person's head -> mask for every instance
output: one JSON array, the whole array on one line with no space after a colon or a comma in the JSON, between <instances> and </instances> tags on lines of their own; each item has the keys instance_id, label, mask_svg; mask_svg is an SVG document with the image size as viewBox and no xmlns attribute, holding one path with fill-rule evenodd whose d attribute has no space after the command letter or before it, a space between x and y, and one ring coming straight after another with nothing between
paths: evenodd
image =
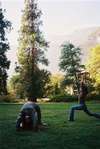
<instances>
[{"instance_id":1,"label":"person's head","mask_svg":"<svg viewBox=\"0 0 100 149\"><path fill-rule=\"evenodd\" d=\"M28 97L28 101L35 102L36 100L36 98L34 97Z\"/></svg>"}]
</instances>

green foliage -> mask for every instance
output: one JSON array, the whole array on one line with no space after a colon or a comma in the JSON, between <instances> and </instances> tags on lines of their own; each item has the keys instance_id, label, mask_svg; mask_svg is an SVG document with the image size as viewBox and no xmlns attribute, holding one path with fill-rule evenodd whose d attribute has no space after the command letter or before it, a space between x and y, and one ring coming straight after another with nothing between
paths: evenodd
<instances>
[{"instance_id":1,"label":"green foliage","mask_svg":"<svg viewBox=\"0 0 100 149\"><path fill-rule=\"evenodd\" d=\"M76 48L73 44L69 43L66 43L62 45L61 53L60 64L59 65L61 70L62 70L71 76L74 76L72 75L79 71L82 66L80 63L81 59L80 60L81 50L80 48Z\"/></svg>"},{"instance_id":2,"label":"green foliage","mask_svg":"<svg viewBox=\"0 0 100 149\"><path fill-rule=\"evenodd\" d=\"M53 102L70 102L77 101L78 100L77 96L73 95L65 94L57 94L59 95L54 95L50 96L50 101Z\"/></svg>"},{"instance_id":3,"label":"green foliage","mask_svg":"<svg viewBox=\"0 0 100 149\"><path fill-rule=\"evenodd\" d=\"M48 95L49 85L50 77L50 73L48 71L44 70L40 70L39 72L39 69L36 73L36 75L34 74L33 73L31 80L28 81L32 81L34 82L30 82L30 85L29 82L25 81L27 82L24 81L24 84L21 78L20 74L17 74L13 76L12 77L9 82L9 91L14 93L16 96L16 98L20 98L22 99L26 97L27 96L28 96L32 97L34 92L34 95L37 95L38 93L38 98L45 97ZM24 91L27 90L27 92ZM34 87L33 85L34 83ZM28 91L28 95L27 93ZM33 76L34 75L34 78Z\"/></svg>"},{"instance_id":4,"label":"green foliage","mask_svg":"<svg viewBox=\"0 0 100 149\"><path fill-rule=\"evenodd\" d=\"M45 87L46 82L45 77L46 77L48 83L49 78L49 74L47 71L39 69L40 64L48 65L48 61L45 57L45 52L48 46L48 44L45 40L41 31L40 28L41 23L42 23L40 19L41 15L41 11L38 9L37 2L34 0L28 1L30 0L26 0L25 3L25 7L23 11L22 19L21 24L19 38L18 59L19 63L19 71L22 84L24 88L25 96L30 97L36 98L42 96L43 96L43 90Z\"/></svg>"},{"instance_id":5,"label":"green foliage","mask_svg":"<svg viewBox=\"0 0 100 149\"><path fill-rule=\"evenodd\" d=\"M48 87L49 77L50 73L47 71L43 70L39 70L35 71L32 75L31 74L29 80L25 82L25 81L23 82L27 84L25 84L26 89L25 87L26 92L25 93L26 97L31 97L32 99L32 97L36 98L40 98L46 96L46 94Z\"/></svg>"},{"instance_id":6,"label":"green foliage","mask_svg":"<svg viewBox=\"0 0 100 149\"><path fill-rule=\"evenodd\" d=\"M13 94L9 94L7 95L0 95L0 100L1 104L3 102L9 102L7 103L11 102L15 102L16 100L15 101L15 96Z\"/></svg>"},{"instance_id":7,"label":"green foliage","mask_svg":"<svg viewBox=\"0 0 100 149\"><path fill-rule=\"evenodd\" d=\"M5 19L4 15L4 11L1 7L0 9L0 95L4 95L7 94L7 76L8 78L7 73L7 69L9 69L10 61L7 59L6 54L6 53L9 49L9 45L6 35L7 30L11 29L11 23L7 20Z\"/></svg>"},{"instance_id":8,"label":"green foliage","mask_svg":"<svg viewBox=\"0 0 100 149\"><path fill-rule=\"evenodd\" d=\"M100 101L100 94L92 93L87 96L87 100L89 100Z\"/></svg>"},{"instance_id":9,"label":"green foliage","mask_svg":"<svg viewBox=\"0 0 100 149\"><path fill-rule=\"evenodd\" d=\"M48 94L49 96L53 94L53 95L60 94L62 92L64 92L63 88L61 87L61 83L63 79L63 75L58 73L59 74L53 74L50 76L49 89Z\"/></svg>"},{"instance_id":10,"label":"green foliage","mask_svg":"<svg viewBox=\"0 0 100 149\"><path fill-rule=\"evenodd\" d=\"M96 90L96 92L100 94L100 45L97 45L97 46L91 49L90 52L90 56L88 60L87 69L90 73L91 78L94 84L94 86Z\"/></svg>"},{"instance_id":11,"label":"green foliage","mask_svg":"<svg viewBox=\"0 0 100 149\"><path fill-rule=\"evenodd\" d=\"M76 84L76 85L78 89L78 85L77 83L78 81L77 74L80 70L81 69L85 66L81 65L81 57L80 59L81 53L81 49L77 47L76 48L73 44L69 43L66 43L62 45L61 48L61 53L60 62L59 66L61 70L65 72L65 79L63 79L67 81L65 81L67 86L67 83L69 86L69 82L71 84Z\"/></svg>"},{"instance_id":12,"label":"green foliage","mask_svg":"<svg viewBox=\"0 0 100 149\"><path fill-rule=\"evenodd\" d=\"M8 86L9 92L14 94L16 97L17 98L21 98L22 100L25 96L24 95L24 86L22 85L23 81L22 83L21 78L19 74L15 74L17 75L13 75L10 80L9 79Z\"/></svg>"}]
</instances>

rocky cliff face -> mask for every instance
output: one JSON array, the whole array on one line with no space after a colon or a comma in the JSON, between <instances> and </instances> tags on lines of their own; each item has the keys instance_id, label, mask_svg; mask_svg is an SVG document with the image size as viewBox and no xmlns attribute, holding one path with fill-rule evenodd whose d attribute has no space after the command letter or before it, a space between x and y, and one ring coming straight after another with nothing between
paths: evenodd
<instances>
[{"instance_id":1,"label":"rocky cliff face","mask_svg":"<svg viewBox=\"0 0 100 149\"><path fill-rule=\"evenodd\" d=\"M88 58L89 52L91 48L97 46L95 45L100 44L100 27L91 27L89 28L88 28L77 30L70 35L66 37L66 41L69 41L75 45L81 47L79 48L83 48L82 49L83 57L82 55L83 62L87 60Z\"/></svg>"}]
</instances>

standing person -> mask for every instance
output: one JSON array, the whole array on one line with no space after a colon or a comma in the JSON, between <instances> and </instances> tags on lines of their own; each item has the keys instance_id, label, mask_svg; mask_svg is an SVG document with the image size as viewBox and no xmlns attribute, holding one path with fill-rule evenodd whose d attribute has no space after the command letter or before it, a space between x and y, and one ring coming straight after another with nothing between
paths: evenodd
<instances>
[{"instance_id":1,"label":"standing person","mask_svg":"<svg viewBox=\"0 0 100 149\"><path fill-rule=\"evenodd\" d=\"M82 110L87 114L90 116L93 116L98 117L98 115L94 113L91 113L88 109L85 103L85 100L88 93L88 89L86 84L84 83L86 82L81 81L80 83L79 94L78 98L79 100L79 104L76 105L71 108L69 117L69 121L74 121L74 114L75 110Z\"/></svg>"},{"instance_id":2,"label":"standing person","mask_svg":"<svg viewBox=\"0 0 100 149\"><path fill-rule=\"evenodd\" d=\"M44 125L41 120L41 111L39 105L35 103L36 99L30 98L28 98L28 100L22 107L19 115L17 119L16 126L16 130L20 130L21 128L21 124L23 120L23 118L27 112L30 116L31 114L33 124L34 126L34 121L36 121L35 118L36 118L35 115L35 111L37 113L37 122L38 128L42 128L43 125L44 127Z\"/></svg>"}]
</instances>

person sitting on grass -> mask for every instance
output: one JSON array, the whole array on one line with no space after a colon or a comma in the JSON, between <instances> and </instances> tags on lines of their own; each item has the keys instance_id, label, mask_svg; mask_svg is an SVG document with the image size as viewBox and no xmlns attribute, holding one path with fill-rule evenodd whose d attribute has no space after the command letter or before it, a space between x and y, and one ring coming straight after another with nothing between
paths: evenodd
<instances>
[{"instance_id":1,"label":"person sitting on grass","mask_svg":"<svg viewBox=\"0 0 100 149\"><path fill-rule=\"evenodd\" d=\"M32 129L36 130L41 129L45 126L47 125L45 124L43 124L41 120L41 112L40 108L38 104L36 104L36 99L34 98L28 98L28 100L22 107L19 115L16 122L16 130L18 131L26 128L24 126L24 122L23 122L26 115L28 117L29 115L30 117L32 121L31 120L31 125L29 127L31 126L32 127L28 129Z\"/></svg>"},{"instance_id":2,"label":"person sitting on grass","mask_svg":"<svg viewBox=\"0 0 100 149\"><path fill-rule=\"evenodd\" d=\"M86 96L87 98L88 91L87 84L86 86L85 82L81 81L80 84L79 94L78 98L79 100L79 104L72 107L70 111L69 118L68 120L70 121L74 121L74 114L75 110L82 110L87 114L90 116L93 116L97 118L100 118L100 114L90 112L87 107L86 103L85 102Z\"/></svg>"}]
</instances>

